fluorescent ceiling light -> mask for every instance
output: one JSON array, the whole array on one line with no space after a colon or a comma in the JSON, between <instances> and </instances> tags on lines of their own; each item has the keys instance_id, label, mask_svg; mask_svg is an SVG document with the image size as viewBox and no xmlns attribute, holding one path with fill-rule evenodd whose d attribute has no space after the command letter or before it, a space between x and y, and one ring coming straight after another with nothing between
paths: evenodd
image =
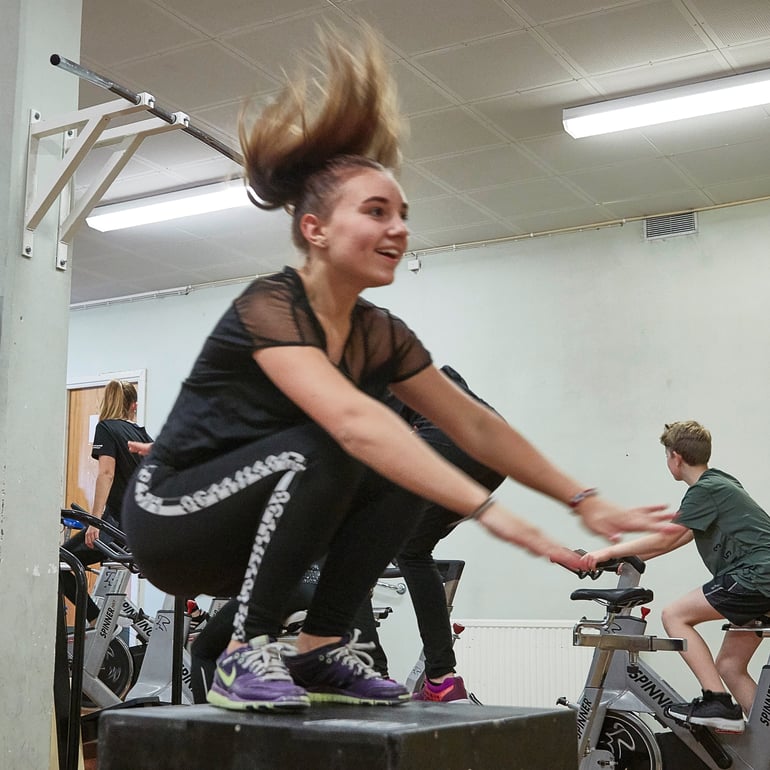
<instances>
[{"instance_id":1,"label":"fluorescent ceiling light","mask_svg":"<svg viewBox=\"0 0 770 770\"><path fill-rule=\"evenodd\" d=\"M92 228L103 232L199 215L244 206L252 205L249 199L242 180L225 182L140 199L118 204L111 204L96 208L86 219L87 224Z\"/></svg>"},{"instance_id":2,"label":"fluorescent ceiling light","mask_svg":"<svg viewBox=\"0 0 770 770\"><path fill-rule=\"evenodd\" d=\"M770 70L762 70L664 90L646 94L626 97L563 110L563 123L565 131L575 138L579 138L646 126L717 113L770 103Z\"/></svg>"}]
</instances>

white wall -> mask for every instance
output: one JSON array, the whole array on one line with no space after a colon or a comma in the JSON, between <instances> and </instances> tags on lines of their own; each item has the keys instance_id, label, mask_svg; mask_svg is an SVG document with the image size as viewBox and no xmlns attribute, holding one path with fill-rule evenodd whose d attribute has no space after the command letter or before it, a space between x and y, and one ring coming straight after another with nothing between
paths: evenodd
<instances>
[{"instance_id":1,"label":"white wall","mask_svg":"<svg viewBox=\"0 0 770 770\"><path fill-rule=\"evenodd\" d=\"M769 415L764 402L770 366L765 306L770 274L766 243L770 242L770 203L765 202L700 214L698 234L645 243L640 222L617 228L528 240L423 258L423 270L414 276L403 267L393 286L371 292L368 297L404 318L424 340L438 364L450 363L468 379L470 385L556 462L586 484L597 486L612 499L629 505L664 502L676 507L686 488L670 479L658 439L665 421L699 419L714 433L713 464L737 475L761 504L770 505L770 480L765 472ZM240 285L172 297L71 313L69 380L82 379L100 372L147 368L147 428L156 434L204 337ZM597 615L599 607L571 603L568 593L580 583L573 575L492 539L475 524L464 524L437 551L438 557L466 559L467 566L455 604L455 617L572 618ZM668 601L708 579L693 545L652 562L643 583L655 591L651 632L663 634L658 611ZM507 481L500 496L516 511L539 523L569 546L591 548L600 545L565 508ZM394 676L404 678L420 649L408 600L380 588L375 601L397 607L382 629ZM687 698L696 694L696 684L676 655L658 653L653 662ZM719 625L708 637L719 643Z\"/></svg>"}]
</instances>

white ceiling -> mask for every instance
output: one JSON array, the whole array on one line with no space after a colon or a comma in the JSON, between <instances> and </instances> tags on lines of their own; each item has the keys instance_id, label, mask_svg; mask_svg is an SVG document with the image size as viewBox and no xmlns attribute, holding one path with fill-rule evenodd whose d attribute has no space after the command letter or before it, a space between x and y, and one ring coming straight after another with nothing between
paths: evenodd
<instances>
[{"instance_id":1,"label":"white ceiling","mask_svg":"<svg viewBox=\"0 0 770 770\"><path fill-rule=\"evenodd\" d=\"M732 203L770 195L770 106L577 141L562 130L561 114L564 107L770 66L770 0L311 0L83 0L82 65L134 91L149 91L163 109L186 111L194 125L237 150L236 120L243 97L251 96L257 105L277 91L283 67L291 71L296 52L313 42L316 22L329 21L344 29L361 16L381 32L390 50L402 104L411 124L401 179L410 200L411 249L419 250ZM265 214L251 208L105 234L82 228L73 245L73 304L253 275L297 261L288 237L289 218L282 212ZM239 166L180 130L148 138L103 198L119 200L238 175ZM79 169L75 184L80 190L104 162L105 150L95 150ZM81 107L115 99L111 93L82 82ZM52 77L75 77L59 70Z\"/></svg>"}]
</instances>

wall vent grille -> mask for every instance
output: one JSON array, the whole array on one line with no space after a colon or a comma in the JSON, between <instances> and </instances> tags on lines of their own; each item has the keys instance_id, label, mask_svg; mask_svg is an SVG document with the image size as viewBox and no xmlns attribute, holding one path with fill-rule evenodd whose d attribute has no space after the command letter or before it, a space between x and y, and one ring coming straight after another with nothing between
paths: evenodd
<instances>
[{"instance_id":1,"label":"wall vent grille","mask_svg":"<svg viewBox=\"0 0 770 770\"><path fill-rule=\"evenodd\" d=\"M697 232L697 221L695 212L686 212L684 213L651 217L644 220L644 229L645 239L653 239L683 235L689 234L693 234Z\"/></svg>"}]
</instances>

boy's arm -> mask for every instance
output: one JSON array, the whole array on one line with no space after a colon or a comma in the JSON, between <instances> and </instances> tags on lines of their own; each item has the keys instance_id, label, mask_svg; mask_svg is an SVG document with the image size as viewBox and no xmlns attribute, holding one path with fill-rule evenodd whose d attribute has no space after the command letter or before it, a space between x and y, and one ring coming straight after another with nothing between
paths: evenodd
<instances>
[{"instance_id":1,"label":"boy's arm","mask_svg":"<svg viewBox=\"0 0 770 770\"><path fill-rule=\"evenodd\" d=\"M678 548L693 540L693 531L680 525L672 524L668 527L676 530L669 532L660 532L616 544L585 554L581 560L581 568L589 571L594 569L597 563L626 556L636 556L645 561Z\"/></svg>"}]
</instances>

